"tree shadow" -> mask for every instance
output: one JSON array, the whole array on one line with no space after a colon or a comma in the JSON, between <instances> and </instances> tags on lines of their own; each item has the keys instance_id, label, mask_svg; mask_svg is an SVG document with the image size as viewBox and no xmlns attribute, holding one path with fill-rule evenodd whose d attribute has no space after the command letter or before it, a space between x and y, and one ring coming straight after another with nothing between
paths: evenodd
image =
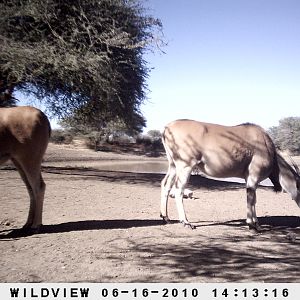
<instances>
[{"instance_id":1,"label":"tree shadow","mask_svg":"<svg viewBox=\"0 0 300 300\"><path fill-rule=\"evenodd\" d=\"M198 227L196 235L184 234L179 235L166 230L165 238L158 241L151 237L140 239L127 239L126 244L134 255L131 259L137 268L148 270L142 278L131 278L132 282L236 282L300 282L299 274L300 268L300 255L299 251L300 241L300 217L288 217L278 216L259 218L262 225L273 229L266 230L259 234L254 234L246 228L244 220L236 220L220 223L212 223L206 226L235 226L234 230L224 230L224 234L209 235ZM120 254L124 250L115 246L109 258L116 263L123 258Z\"/></svg>"},{"instance_id":2,"label":"tree shadow","mask_svg":"<svg viewBox=\"0 0 300 300\"><path fill-rule=\"evenodd\" d=\"M165 175L158 173L139 173L135 172L113 171L104 171L97 169L93 168L71 167L63 167L43 166L43 172L48 173L61 175L74 176L78 176L82 178L87 178L93 180L108 181L106 182L133 184L138 184L155 187L160 187L161 182ZM217 180L204 177L200 175L191 175L188 186L195 189L214 190L221 191L233 189L241 189L245 187L245 185L241 183L222 181Z\"/></svg>"},{"instance_id":3,"label":"tree shadow","mask_svg":"<svg viewBox=\"0 0 300 300\"><path fill-rule=\"evenodd\" d=\"M164 155L165 153L164 148L160 140L158 141L160 142L152 143L142 143L140 144L136 143L132 144L120 143L104 143L100 145L97 147L97 151L107 152L121 154L128 154L142 156L155 157L159 157Z\"/></svg>"},{"instance_id":4,"label":"tree shadow","mask_svg":"<svg viewBox=\"0 0 300 300\"><path fill-rule=\"evenodd\" d=\"M115 183L138 184L154 186L158 188L163 177L163 174L149 173L139 173L119 171L106 171L108 170L103 171L98 169L93 168L71 167L56 167L48 166L43 168L43 172L48 173L62 175L71 176L75 176L79 178L87 179L92 180L97 180Z\"/></svg>"},{"instance_id":5,"label":"tree shadow","mask_svg":"<svg viewBox=\"0 0 300 300\"><path fill-rule=\"evenodd\" d=\"M252 237L247 238L245 235L241 240L237 234L236 236L226 237L216 239L207 237L194 241L179 239L176 244L162 244L164 243L152 244L148 240L138 241L131 241L131 245L132 251L137 252L137 257L144 257L136 262L140 267L145 268L150 265L159 272L149 274L141 280L156 282L161 280L164 275L160 270L168 270L172 282L181 282L185 281L194 282L209 282L213 281L224 282L239 282L246 281L251 282L255 281L268 282L299 282L300 259L299 248L299 242L293 244L287 240L284 242L280 242L276 239L264 241L262 237L256 237L254 242ZM118 260L118 256L112 255L110 258L114 260ZM151 258L146 255L151 247Z\"/></svg>"},{"instance_id":6,"label":"tree shadow","mask_svg":"<svg viewBox=\"0 0 300 300\"><path fill-rule=\"evenodd\" d=\"M109 245L109 251L105 258L118 265L129 264L135 268L144 270L143 274L134 275L128 274L124 275L127 282L260 282L299 282L300 258L299 248L300 244L300 218L293 216L277 216L273 217L259 217L260 224L267 229L260 234L254 234L246 229L245 221L241 219L218 222L212 222L208 224L199 226L192 234L190 229L174 231L171 227L163 227L159 236L146 236L119 238ZM132 219L134 220L115 219L117 220L89 220L48 225L44 225L38 235L97 230L124 229L161 226L163 224L162 220ZM18 229L10 231L6 230L0 231L0 240L4 241L12 239L17 239L31 235ZM212 230L202 230L206 227L225 226L230 227L222 232ZM128 261L124 257L124 251L131 254L126 256ZM219 232L213 236L211 232ZM113 279L107 278L108 281Z\"/></svg>"}]
</instances>

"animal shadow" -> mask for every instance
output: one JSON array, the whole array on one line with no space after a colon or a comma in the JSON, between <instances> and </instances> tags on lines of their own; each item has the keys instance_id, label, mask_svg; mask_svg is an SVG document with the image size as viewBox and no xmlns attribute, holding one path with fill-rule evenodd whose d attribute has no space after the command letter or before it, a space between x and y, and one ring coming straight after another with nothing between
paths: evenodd
<instances>
[{"instance_id":1,"label":"animal shadow","mask_svg":"<svg viewBox=\"0 0 300 300\"><path fill-rule=\"evenodd\" d=\"M18 229L6 230L0 231L0 239L11 239L24 237L29 236L36 234L46 234L61 233L77 231L96 230L122 229L138 227L143 227L160 226L164 224L163 219L148 219L150 220L142 219L134 219L130 220L120 219L116 219L114 220L87 220L83 221L67 222L58 224L44 225L37 231L31 230ZM171 223L176 223L176 220Z\"/></svg>"},{"instance_id":2,"label":"animal shadow","mask_svg":"<svg viewBox=\"0 0 300 300\"><path fill-rule=\"evenodd\" d=\"M267 216L263 217L259 217L258 220L261 226L266 227L272 229L280 228L284 229L294 229L299 228L300 230L300 217L294 216Z\"/></svg>"}]
</instances>

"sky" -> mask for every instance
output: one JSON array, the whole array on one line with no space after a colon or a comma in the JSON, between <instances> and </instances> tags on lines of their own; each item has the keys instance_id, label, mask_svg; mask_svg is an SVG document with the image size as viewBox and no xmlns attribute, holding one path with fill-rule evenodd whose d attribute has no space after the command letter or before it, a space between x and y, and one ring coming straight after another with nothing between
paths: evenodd
<instances>
[{"instance_id":1,"label":"sky","mask_svg":"<svg viewBox=\"0 0 300 300\"><path fill-rule=\"evenodd\" d=\"M267 129L272 126L277 126L280 119L291 116L300 116L300 0L294 0L149 0L145 0L145 6L149 8L149 13L161 20L163 24L164 39L168 44L163 50L165 54L159 51L147 53L145 57L149 67L153 68L148 79L148 99L142 107L142 111L147 120L146 131L154 129L162 130L167 123L178 118L186 118L227 125L232 125L248 122L256 123Z\"/></svg>"},{"instance_id":2,"label":"sky","mask_svg":"<svg viewBox=\"0 0 300 300\"><path fill-rule=\"evenodd\" d=\"M144 58L152 70L147 81L149 91L147 100L141 109L147 121L145 132L152 129L161 130L170 121L181 118L186 118L227 125L232 125L248 122L256 123L267 129L272 126L278 126L280 119L292 116L300 116L300 0L142 0L149 14L160 19L163 24L164 41L168 44L160 51L146 53ZM57 128L56 121L52 119L52 127Z\"/></svg>"}]
</instances>

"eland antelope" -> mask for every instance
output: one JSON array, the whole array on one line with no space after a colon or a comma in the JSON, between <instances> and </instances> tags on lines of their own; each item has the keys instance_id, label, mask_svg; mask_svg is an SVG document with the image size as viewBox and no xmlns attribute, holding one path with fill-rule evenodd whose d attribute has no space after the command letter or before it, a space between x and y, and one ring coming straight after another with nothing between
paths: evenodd
<instances>
[{"instance_id":1,"label":"eland antelope","mask_svg":"<svg viewBox=\"0 0 300 300\"><path fill-rule=\"evenodd\" d=\"M259 226L255 208L256 200L256 190L259 183L269 177L274 186L274 191L278 192L283 189L288 192L300 208L300 175L299 168L295 165L291 166L277 153L274 145L268 134L260 127L256 125L247 123L235 126L225 126L199 122L191 120L178 120L172 122L165 127L162 138L169 164L168 171L161 184L161 217L167 222L169 221L167 209L168 196L173 185L175 185L176 191L175 199L180 222L192 228L196 227L189 223L186 217L183 204L183 192L193 169L196 168L205 174L216 178L237 177L244 179L246 182L247 200L247 217L246 222L250 227L259 231Z\"/></svg>"},{"instance_id":2,"label":"eland antelope","mask_svg":"<svg viewBox=\"0 0 300 300\"><path fill-rule=\"evenodd\" d=\"M30 197L30 206L27 221L23 228L37 230L42 223L42 212L45 188L45 184L41 174L41 165L43 157L47 147L51 130L49 121L45 114L35 108L27 106L22 107L3 108L0 108L0 165L10 159L13 162L26 186Z\"/></svg>"}]
</instances>

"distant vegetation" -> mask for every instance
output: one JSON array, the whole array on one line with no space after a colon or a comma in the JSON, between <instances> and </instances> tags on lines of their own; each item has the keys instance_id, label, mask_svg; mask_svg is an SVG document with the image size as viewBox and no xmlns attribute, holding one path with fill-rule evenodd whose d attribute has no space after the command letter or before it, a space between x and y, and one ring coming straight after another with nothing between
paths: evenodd
<instances>
[{"instance_id":1,"label":"distant vegetation","mask_svg":"<svg viewBox=\"0 0 300 300\"><path fill-rule=\"evenodd\" d=\"M141 155L143 154L154 157L159 156L165 152L161 141L161 133L157 130L151 130L146 133L133 135L129 135L126 131L111 131L108 135L108 132L91 131L83 133L70 128L68 129L53 130L52 132L50 142L57 144L70 144L76 140L82 140L87 147L96 151L127 152Z\"/></svg>"},{"instance_id":2,"label":"distant vegetation","mask_svg":"<svg viewBox=\"0 0 300 300\"><path fill-rule=\"evenodd\" d=\"M290 117L279 120L279 126L271 127L268 131L274 142L277 148L282 151L286 151L293 155L300 155L300 117Z\"/></svg>"}]
</instances>

